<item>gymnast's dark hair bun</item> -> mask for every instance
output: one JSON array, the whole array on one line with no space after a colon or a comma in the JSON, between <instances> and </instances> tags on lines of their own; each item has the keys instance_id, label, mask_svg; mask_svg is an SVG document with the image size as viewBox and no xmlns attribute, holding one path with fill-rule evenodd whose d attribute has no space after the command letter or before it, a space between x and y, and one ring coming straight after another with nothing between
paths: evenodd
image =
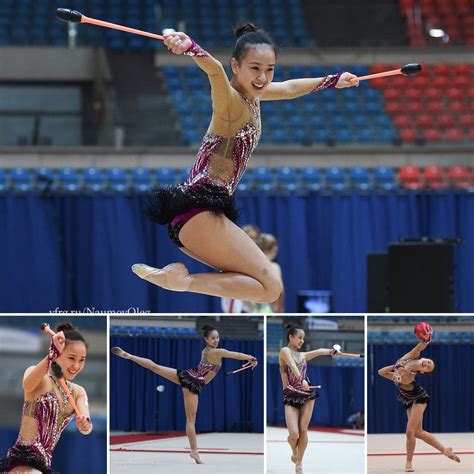
<instances>
[{"instance_id":1,"label":"gymnast's dark hair bun","mask_svg":"<svg viewBox=\"0 0 474 474\"><path fill-rule=\"evenodd\" d=\"M56 332L64 331L63 332L66 339L66 344L69 342L74 342L78 341L83 342L87 349L88 344L82 335L78 330L72 323L68 322L64 322L59 324L56 329Z\"/></svg>"},{"instance_id":2,"label":"gymnast's dark hair bun","mask_svg":"<svg viewBox=\"0 0 474 474\"><path fill-rule=\"evenodd\" d=\"M69 331L77 329L73 326L73 324L69 322L65 322L58 325L56 329L56 332L63 331Z\"/></svg>"},{"instance_id":3,"label":"gymnast's dark hair bun","mask_svg":"<svg viewBox=\"0 0 474 474\"><path fill-rule=\"evenodd\" d=\"M234 33L237 38L239 38L245 34L248 33L259 31L261 30L261 28L252 23L248 22L243 24L239 25L234 29Z\"/></svg>"},{"instance_id":4,"label":"gymnast's dark hair bun","mask_svg":"<svg viewBox=\"0 0 474 474\"><path fill-rule=\"evenodd\" d=\"M304 331L303 327L297 324L293 323L290 323L286 324L285 328L287 332L287 341L289 341L289 339L290 335L295 335L299 330Z\"/></svg>"},{"instance_id":5,"label":"gymnast's dark hair bun","mask_svg":"<svg viewBox=\"0 0 474 474\"><path fill-rule=\"evenodd\" d=\"M214 327L209 325L204 325L202 328L204 332L204 337L206 338L209 334L211 332L215 330L218 330Z\"/></svg>"}]
</instances>

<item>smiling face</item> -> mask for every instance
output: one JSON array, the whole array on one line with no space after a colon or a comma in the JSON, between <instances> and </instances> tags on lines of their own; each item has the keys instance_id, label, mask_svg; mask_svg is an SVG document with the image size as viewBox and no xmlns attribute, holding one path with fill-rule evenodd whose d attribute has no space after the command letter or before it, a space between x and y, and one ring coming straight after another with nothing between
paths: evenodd
<instances>
[{"instance_id":1,"label":"smiling face","mask_svg":"<svg viewBox=\"0 0 474 474\"><path fill-rule=\"evenodd\" d=\"M232 69L234 76L234 83L240 87L242 93L248 96L259 98L263 93L273 79L276 58L274 49L271 45L265 44L257 44L247 47L246 53L239 63L236 58L232 58L231 63Z\"/></svg>"},{"instance_id":2,"label":"smiling face","mask_svg":"<svg viewBox=\"0 0 474 474\"><path fill-rule=\"evenodd\" d=\"M435 366L434 362L430 359L426 358L421 358L420 361L421 365L420 372L423 373L428 373L433 371Z\"/></svg>"},{"instance_id":3,"label":"smiling face","mask_svg":"<svg viewBox=\"0 0 474 474\"><path fill-rule=\"evenodd\" d=\"M65 379L71 381L81 372L84 366L87 353L86 345L81 341L66 341L66 345L63 351L56 361L60 365Z\"/></svg>"},{"instance_id":4,"label":"smiling face","mask_svg":"<svg viewBox=\"0 0 474 474\"><path fill-rule=\"evenodd\" d=\"M217 348L220 340L219 334L217 330L212 330L205 339L206 344L211 347Z\"/></svg>"},{"instance_id":5,"label":"smiling face","mask_svg":"<svg viewBox=\"0 0 474 474\"><path fill-rule=\"evenodd\" d=\"M305 336L305 332L301 329L297 329L294 335L289 335L289 344L288 344L292 349L297 350L301 349L301 348L304 343Z\"/></svg>"}]
</instances>

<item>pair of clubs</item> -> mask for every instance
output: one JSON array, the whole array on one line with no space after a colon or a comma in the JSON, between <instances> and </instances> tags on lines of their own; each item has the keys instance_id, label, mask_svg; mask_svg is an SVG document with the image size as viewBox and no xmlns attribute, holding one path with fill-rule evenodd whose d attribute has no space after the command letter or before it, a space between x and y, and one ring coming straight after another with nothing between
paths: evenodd
<instances>
[{"instance_id":1,"label":"pair of clubs","mask_svg":"<svg viewBox=\"0 0 474 474\"><path fill-rule=\"evenodd\" d=\"M57 8L56 15L57 18L67 22L82 23L86 23L94 25L113 29L161 40L166 39L161 35L160 35L133 28L88 17L75 10L61 8ZM412 63L405 65L399 69L372 74L350 79L351 82L380 78L397 75L413 76L419 73L422 68L420 64Z\"/></svg>"}]
</instances>

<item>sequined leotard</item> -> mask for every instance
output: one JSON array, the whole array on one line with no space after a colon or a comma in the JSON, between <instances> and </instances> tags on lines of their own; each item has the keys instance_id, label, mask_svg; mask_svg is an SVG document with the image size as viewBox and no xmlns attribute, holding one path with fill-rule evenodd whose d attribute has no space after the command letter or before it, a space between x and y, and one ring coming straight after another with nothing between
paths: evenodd
<instances>
[{"instance_id":1,"label":"sequined leotard","mask_svg":"<svg viewBox=\"0 0 474 474\"><path fill-rule=\"evenodd\" d=\"M408 385L403 385L394 379L394 382L397 387L399 391L399 395L397 396L397 400L403 404L405 408L409 408L415 403L421 404L425 403L428 404L430 398L424 388L415 381L416 372L409 372L413 377L413 381ZM402 367L406 367L407 363L414 359L399 359L394 366L394 370Z\"/></svg>"},{"instance_id":2,"label":"sequined leotard","mask_svg":"<svg viewBox=\"0 0 474 474\"><path fill-rule=\"evenodd\" d=\"M288 385L293 388L285 387L283 391L283 400L285 405L290 405L298 408L304 405L309 400L316 399L319 395L317 392L305 391L303 387L303 383L306 379L307 369L307 363L302 353L291 351L291 355L297 367L300 372L300 376L298 378L296 375L286 363L281 364L281 370L287 375Z\"/></svg>"},{"instance_id":3,"label":"sequined leotard","mask_svg":"<svg viewBox=\"0 0 474 474\"><path fill-rule=\"evenodd\" d=\"M51 473L52 454L61 434L73 417L73 410L67 397L55 379L50 375L53 385L53 389L41 395L33 401L24 401L22 419L19 436L14 446L8 450L7 457L0 461L0 472L8 472L19 466L30 466L47 474ZM74 393L72 384L68 383L68 388L74 397Z\"/></svg>"},{"instance_id":4,"label":"sequined leotard","mask_svg":"<svg viewBox=\"0 0 474 474\"><path fill-rule=\"evenodd\" d=\"M221 363L217 364L212 364L207 357L208 351L212 348L208 347L202 351L201 361L199 363L197 368L182 370L177 371L181 386L188 389L195 394L199 394L202 389L217 373L221 367ZM213 372L210 376L207 375Z\"/></svg>"},{"instance_id":5,"label":"sequined leotard","mask_svg":"<svg viewBox=\"0 0 474 474\"><path fill-rule=\"evenodd\" d=\"M231 86L222 64L193 42L186 54L193 57L196 63L207 75L211 84L212 118L207 132L204 137L189 176L186 181L176 187L155 189L147 204L147 216L156 223L168 225L168 232L172 241L179 246L183 246L179 238L179 233L184 224L197 214L204 211L210 211L217 215L224 215L235 222L239 216L234 202L233 194L246 168L251 155L258 143L261 134L260 99L250 100ZM297 96L335 86L340 75L327 76L316 88L312 79L304 83L304 90L299 86L297 92L292 89L291 84L282 91L274 90L267 94L266 100L290 99Z\"/></svg>"}]
</instances>

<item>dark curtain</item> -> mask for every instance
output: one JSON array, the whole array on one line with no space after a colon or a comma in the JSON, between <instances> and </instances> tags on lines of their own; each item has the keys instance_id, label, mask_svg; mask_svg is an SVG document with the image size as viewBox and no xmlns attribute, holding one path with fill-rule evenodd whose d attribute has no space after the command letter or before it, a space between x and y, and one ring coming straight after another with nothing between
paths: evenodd
<instances>
[{"instance_id":1,"label":"dark curtain","mask_svg":"<svg viewBox=\"0 0 474 474\"><path fill-rule=\"evenodd\" d=\"M421 384L430 396L429 404L424 413L423 425L426 430L432 432L465 432L474 431L474 398L472 394L474 387L474 380L472 368L470 363L474 358L474 345L463 344L457 345L432 344L422 353L423 357L431 358L435 363L435 369L430 375L417 375L417 382ZM401 403L396 400L398 390L393 382L376 374L379 368L395 364L397 360L412 349L413 345L369 345L368 402L369 433L401 433L406 431L406 412Z\"/></svg>"},{"instance_id":2,"label":"dark curtain","mask_svg":"<svg viewBox=\"0 0 474 474\"><path fill-rule=\"evenodd\" d=\"M80 474L88 473L93 474L107 474L107 438L105 430L95 430L89 435L85 436L78 433L73 420L69 426L74 425L74 431L70 433L69 428L62 435L53 453L52 470L57 473ZM0 458L6 457L7 451L16 441L18 436L18 429L6 429L2 428L0 431Z\"/></svg>"},{"instance_id":3,"label":"dark curtain","mask_svg":"<svg viewBox=\"0 0 474 474\"><path fill-rule=\"evenodd\" d=\"M349 416L364 409L364 371L362 367L337 367L309 365L307 374L312 385L322 385L321 389L315 390L321 395L316 400L315 406L311 420L310 426L321 426L340 427L347 426L346 422ZM267 425L285 425L284 408L282 394L282 384L278 364L267 364Z\"/></svg>"},{"instance_id":4,"label":"dark curtain","mask_svg":"<svg viewBox=\"0 0 474 474\"><path fill-rule=\"evenodd\" d=\"M168 312L221 312L219 298L187 293L175 293L160 289L136 277L130 270L131 264L143 262L159 267L174 261L184 261L192 273L205 271L209 268L185 256L168 239L165 228L148 222L143 215L144 196L103 195L91 196L21 196L8 194L0 197L0 250L3 264L0 273L0 312L47 312L56 308L91 311L106 310ZM237 197L242 213L241 224L256 223L263 231L275 234L279 242L278 261L282 267L286 294L286 311L297 312L296 295L299 290L314 289L332 290L334 296L334 311L339 312L366 312L366 260L368 252L386 252L387 244L405 236L463 237L464 243L457 248L455 279L458 312L470 312L474 307L474 267L470 262L474 261L474 194L447 191L428 193L313 194L308 196L271 196L264 193Z\"/></svg>"},{"instance_id":5,"label":"dark curtain","mask_svg":"<svg viewBox=\"0 0 474 474\"><path fill-rule=\"evenodd\" d=\"M182 387L130 361L111 356L110 369L110 428L114 430L135 431L185 431L185 417ZM199 397L199 404L196 423L197 430L203 432L212 431L221 432L242 431L263 432L263 366L226 377L225 372L239 368L243 362L233 359L223 359L223 366L211 383L204 387ZM148 358L161 365L179 369L196 367L200 360L203 343L199 338L178 338L111 336L111 346L119 346L135 355ZM256 356L259 361L263 360L263 341L225 340L220 342L222 348ZM165 387L163 392L156 391L159 385Z\"/></svg>"}]
</instances>

